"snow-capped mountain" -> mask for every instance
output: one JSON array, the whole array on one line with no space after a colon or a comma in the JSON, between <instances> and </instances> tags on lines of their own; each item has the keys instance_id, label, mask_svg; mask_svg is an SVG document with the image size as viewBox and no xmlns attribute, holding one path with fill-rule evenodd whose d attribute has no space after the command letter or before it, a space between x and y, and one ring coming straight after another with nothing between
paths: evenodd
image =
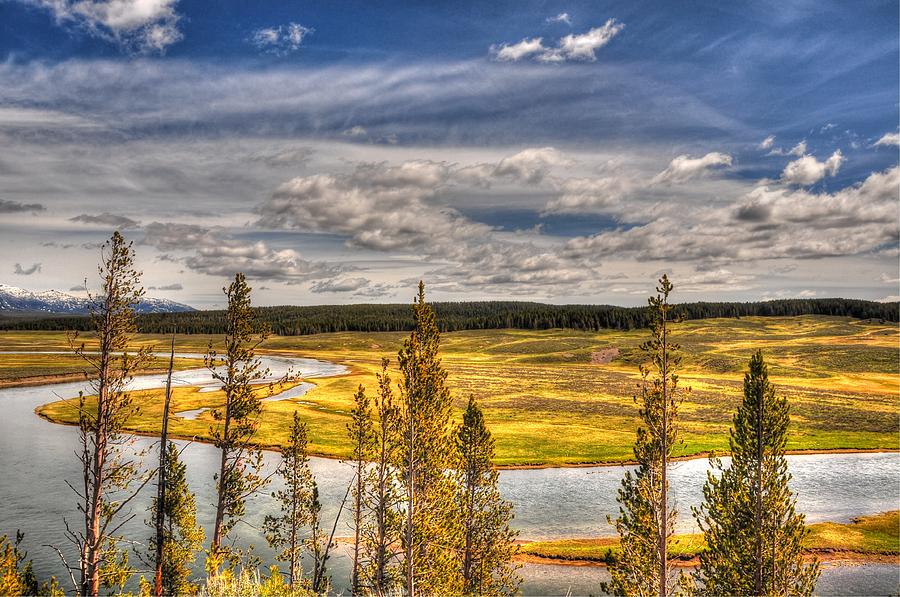
<instances>
[{"instance_id":1,"label":"snow-capped mountain","mask_svg":"<svg viewBox=\"0 0 900 597\"><path fill-rule=\"evenodd\" d=\"M37 311L49 313L70 314L87 314L90 309L90 301L86 298L78 297L54 290L39 292L34 292L24 289L0 283L0 312L7 311ZM188 311L195 311L192 307L166 299L145 297L135 310L139 313L181 312Z\"/></svg>"}]
</instances>

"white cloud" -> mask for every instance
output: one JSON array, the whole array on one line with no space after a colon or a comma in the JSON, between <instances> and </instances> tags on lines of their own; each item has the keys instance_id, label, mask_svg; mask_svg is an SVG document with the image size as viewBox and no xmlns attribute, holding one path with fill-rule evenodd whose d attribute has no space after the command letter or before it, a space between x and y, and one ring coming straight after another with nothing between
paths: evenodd
<instances>
[{"instance_id":1,"label":"white cloud","mask_svg":"<svg viewBox=\"0 0 900 597\"><path fill-rule=\"evenodd\" d=\"M763 150L767 150L772 148L775 139L775 135L769 135L762 141L758 144L758 149Z\"/></svg>"},{"instance_id":2,"label":"white cloud","mask_svg":"<svg viewBox=\"0 0 900 597\"><path fill-rule=\"evenodd\" d=\"M900 146L900 133L893 132L895 133L887 133L885 134L872 145L874 146Z\"/></svg>"},{"instance_id":3,"label":"white cloud","mask_svg":"<svg viewBox=\"0 0 900 597\"><path fill-rule=\"evenodd\" d=\"M540 37L530 39L524 38L520 42L513 44L502 44L498 46L492 46L491 51L494 55L496 60L503 61L516 61L538 54L543 54L546 50Z\"/></svg>"},{"instance_id":4,"label":"white cloud","mask_svg":"<svg viewBox=\"0 0 900 597\"><path fill-rule=\"evenodd\" d=\"M820 162L813 156L806 155L796 160L789 162L783 171L781 179L784 183L804 186L816 183L827 175L835 176L845 160L840 150L836 150L825 162Z\"/></svg>"},{"instance_id":5,"label":"white cloud","mask_svg":"<svg viewBox=\"0 0 900 597\"><path fill-rule=\"evenodd\" d=\"M565 180L560 186L561 192L560 196L550 201L545 208L545 213L581 213L589 211L604 211L606 207L616 209L621 205L622 201L641 186L627 177L614 176L597 178L573 178Z\"/></svg>"},{"instance_id":6,"label":"white cloud","mask_svg":"<svg viewBox=\"0 0 900 597\"><path fill-rule=\"evenodd\" d=\"M141 52L164 52L167 47L181 40L183 36L178 27L180 17L175 10L178 0L25 0L31 3L49 10L59 23L72 23L83 28L94 36L113 41L131 50Z\"/></svg>"},{"instance_id":7,"label":"white cloud","mask_svg":"<svg viewBox=\"0 0 900 597\"><path fill-rule=\"evenodd\" d=\"M357 125L343 131L343 135L351 137L362 137L367 135L368 133L367 129L361 126Z\"/></svg>"},{"instance_id":8,"label":"white cloud","mask_svg":"<svg viewBox=\"0 0 900 597\"><path fill-rule=\"evenodd\" d=\"M212 276L230 276L239 271L245 273L249 278L281 281L289 284L333 276L340 272L342 268L326 263L306 260L294 249L274 249L262 241L246 242L234 238L221 228L209 228L197 225L162 222L154 222L144 227L144 235L139 244L154 246L161 251L188 252L188 255L163 255L162 259L182 263L194 271Z\"/></svg>"},{"instance_id":9,"label":"white cloud","mask_svg":"<svg viewBox=\"0 0 900 597\"><path fill-rule=\"evenodd\" d=\"M251 41L258 49L275 54L282 54L298 50L307 36L313 33L314 29L306 27L297 23L292 22L278 27L263 28L255 30L251 37Z\"/></svg>"},{"instance_id":10,"label":"white cloud","mask_svg":"<svg viewBox=\"0 0 900 597\"><path fill-rule=\"evenodd\" d=\"M570 61L596 61L596 51L605 46L617 35L622 31L625 25L615 19L609 19L604 25L590 29L587 33L566 35L558 40L556 47L545 47L541 37L525 38L514 44L503 44L491 46L490 50L497 61L517 61L527 58L531 58L544 63L556 63Z\"/></svg>"},{"instance_id":11,"label":"white cloud","mask_svg":"<svg viewBox=\"0 0 900 597\"><path fill-rule=\"evenodd\" d=\"M547 23L564 23L571 26L572 24L571 16L566 12L562 12L553 17L548 17L546 20Z\"/></svg>"},{"instance_id":12,"label":"white cloud","mask_svg":"<svg viewBox=\"0 0 900 597\"><path fill-rule=\"evenodd\" d=\"M700 260L722 263L770 259L804 259L858 255L897 246L900 236L896 208L896 199L900 183L900 166L872 174L860 184L831 193L814 194L802 189L761 186L748 193L736 204L723 208L685 211L679 210L634 227L601 232L591 236L574 238L566 244L570 255L598 258L630 256L639 260L691 261Z\"/></svg>"},{"instance_id":13,"label":"white cloud","mask_svg":"<svg viewBox=\"0 0 900 597\"><path fill-rule=\"evenodd\" d=\"M358 291L369 285L369 279L362 277L340 278L323 280L313 283L310 288L313 293L338 293Z\"/></svg>"},{"instance_id":14,"label":"white cloud","mask_svg":"<svg viewBox=\"0 0 900 597\"><path fill-rule=\"evenodd\" d=\"M657 184L681 183L696 177L706 175L713 169L731 166L733 161L730 155L719 152L711 152L699 158L692 158L687 155L681 155L674 158L666 169L655 176L651 182Z\"/></svg>"},{"instance_id":15,"label":"white cloud","mask_svg":"<svg viewBox=\"0 0 900 597\"><path fill-rule=\"evenodd\" d=\"M807 142L804 140L796 144L794 147L787 151L781 148L772 149L767 155L772 156L795 156L800 157L805 155L807 151Z\"/></svg>"}]
</instances>

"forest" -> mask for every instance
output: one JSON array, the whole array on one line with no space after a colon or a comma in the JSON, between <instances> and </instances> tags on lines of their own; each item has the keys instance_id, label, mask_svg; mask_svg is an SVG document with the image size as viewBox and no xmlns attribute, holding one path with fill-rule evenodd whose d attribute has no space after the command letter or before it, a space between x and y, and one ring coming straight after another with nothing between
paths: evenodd
<instances>
[{"instance_id":1,"label":"forest","mask_svg":"<svg viewBox=\"0 0 900 597\"><path fill-rule=\"evenodd\" d=\"M530 302L498 301L474 301L470 302L432 302L441 332L489 329L515 329L538 330L561 328L592 331L607 329L624 330L649 327L650 315L645 307L624 307L605 305L555 305ZM255 314L275 335L289 336L337 332L388 332L413 331L415 320L408 304L353 304L348 305L292 306L256 307ZM696 302L673 305L673 314L683 319L729 318L764 316L828 315L896 322L900 319L899 303L884 303L855 299L823 298L819 299L787 299L757 302ZM226 310L210 310L189 312L143 314L136 317L137 330L142 333L177 333L199 334L222 333L225 327ZM90 331L93 327L89 317L27 317L5 318L0 312L0 330Z\"/></svg>"}]
</instances>

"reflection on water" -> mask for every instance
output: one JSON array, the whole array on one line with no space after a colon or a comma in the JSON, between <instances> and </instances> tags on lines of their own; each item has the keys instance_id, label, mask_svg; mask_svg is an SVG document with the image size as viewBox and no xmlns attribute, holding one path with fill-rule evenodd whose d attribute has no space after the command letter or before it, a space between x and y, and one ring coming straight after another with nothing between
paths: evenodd
<instances>
[{"instance_id":1,"label":"reflection on water","mask_svg":"<svg viewBox=\"0 0 900 597\"><path fill-rule=\"evenodd\" d=\"M60 545L73 558L71 547L63 544L64 517L76 521L75 498L63 481L80 478L74 453L75 429L49 423L33 415L34 408L52 400L76 396L84 384L74 383L48 386L0 390L4 414L0 422L0 534L13 534L18 528L26 531L25 546L39 576L64 576L64 570L48 544ZM606 522L606 514L616 514L615 496L625 467L594 467L503 471L500 476L502 493L516 505L515 525L524 539L608 535L613 531ZM846 520L853 516L897 508L900 453L788 457L799 508L810 520ZM522 570L525 594L578 594L597 593L606 572L603 568L542 565L526 565ZM826 567L818 589L822 594L874 594L897 590L897 566L887 565ZM194 443L183 452L189 482L197 497L199 522L210 530L213 520L214 476L219 456L210 445ZM675 500L680 512L679 529L693 530L689 507L698 503L707 465L705 459L678 463L670 476ZM324 520L329 526L336 514L350 478L350 467L338 461L316 458L310 460L320 486ZM254 545L265 561L272 559L259 530L264 516L276 507L268 493L278 488L274 485L248 501L246 519L234 529L237 546ZM267 357L265 365L278 377L291 366L304 377L328 376L345 373L345 367L307 359ZM149 528L144 525L153 491L147 491L134 502L136 517L122 528L127 537L141 543L149 536ZM342 547L329 564L337 588L345 588L349 563ZM176 374L177 383L184 385L211 384L208 371L189 371ZM162 374L135 379L134 388L161 387L165 380ZM279 455L266 452L265 465L269 473L277 466ZM152 445L155 440L141 437L133 439L135 450ZM338 535L350 534L345 518L338 527Z\"/></svg>"}]
</instances>

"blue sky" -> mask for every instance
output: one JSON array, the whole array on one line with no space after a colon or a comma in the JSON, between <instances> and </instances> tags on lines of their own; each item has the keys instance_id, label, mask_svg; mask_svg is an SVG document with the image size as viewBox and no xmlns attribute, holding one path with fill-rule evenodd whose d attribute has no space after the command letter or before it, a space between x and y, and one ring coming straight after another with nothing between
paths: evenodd
<instances>
[{"instance_id":1,"label":"blue sky","mask_svg":"<svg viewBox=\"0 0 900 597\"><path fill-rule=\"evenodd\" d=\"M135 240L146 283L162 296L205 307L221 304L220 287L235 268L247 272L263 305L408 300L415 280L424 278L437 299L520 298L524 300L640 304L661 272L670 272L684 300L748 300L801 296L897 297L898 291L898 10L895 2L648 3L620 2L399 3L201 2L170 0L0 0L0 209L0 282L36 289L77 289L97 258L96 245L116 227Z\"/></svg>"}]
</instances>

